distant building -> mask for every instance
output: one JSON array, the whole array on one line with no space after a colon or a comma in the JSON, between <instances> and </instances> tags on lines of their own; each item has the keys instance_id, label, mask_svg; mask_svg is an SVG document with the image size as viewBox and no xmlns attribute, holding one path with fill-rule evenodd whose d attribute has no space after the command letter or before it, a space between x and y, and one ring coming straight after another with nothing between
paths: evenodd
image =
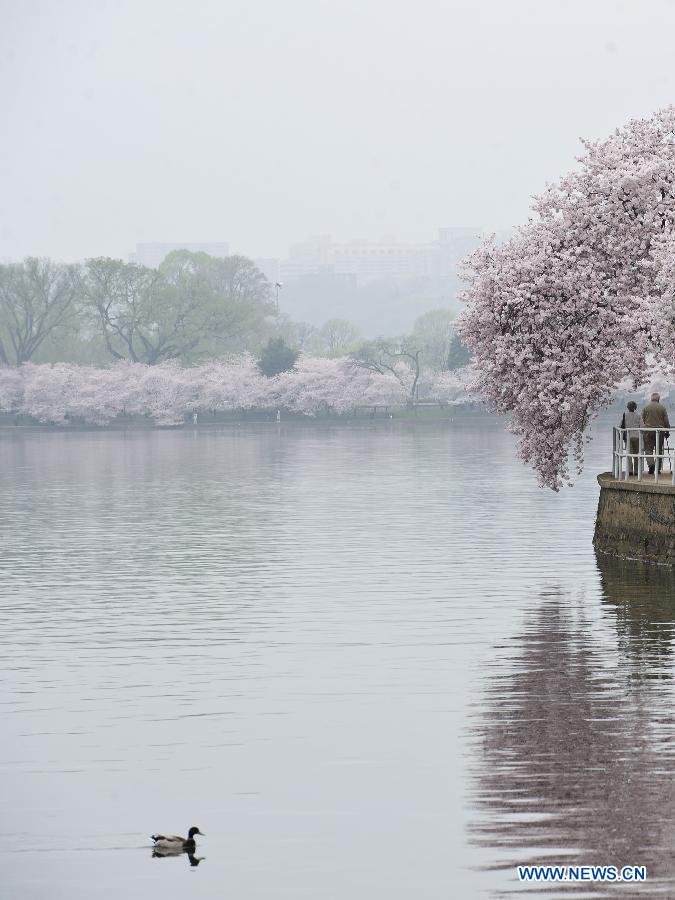
<instances>
[{"instance_id":1,"label":"distant building","mask_svg":"<svg viewBox=\"0 0 675 900\"><path fill-rule=\"evenodd\" d=\"M456 278L459 261L478 246L484 235L480 227L448 227L440 229L437 241L417 244L402 242L388 236L378 241L357 240L342 242L333 241L329 235L316 236L290 247L288 259L278 262L278 279L287 282L323 272L354 276L359 286L375 280L426 278L439 285Z\"/></svg>"},{"instance_id":2,"label":"distant building","mask_svg":"<svg viewBox=\"0 0 675 900\"><path fill-rule=\"evenodd\" d=\"M409 244L388 236L377 242L358 240L343 242L335 242L328 236L311 237L306 243L291 245L288 259L281 262L280 268L285 278L290 279L316 273L320 270L328 268L338 274L355 275L360 285L376 279L389 278L405 278L431 275L433 271L434 244Z\"/></svg>"},{"instance_id":3,"label":"distant building","mask_svg":"<svg viewBox=\"0 0 675 900\"><path fill-rule=\"evenodd\" d=\"M346 318L358 325L365 335L404 332L411 327L416 317L431 309L443 307L459 311L460 305L457 297L463 286L459 276L459 262L480 245L485 235L481 227L459 226L440 229L436 240L425 243L407 243L386 235L379 241L356 240L335 242L329 235L318 235L291 246L286 259L256 259L256 264L271 282L282 282L281 309L293 318L318 326L330 318Z\"/></svg>"},{"instance_id":4,"label":"distant building","mask_svg":"<svg viewBox=\"0 0 675 900\"><path fill-rule=\"evenodd\" d=\"M154 243L140 243L136 245L136 251L129 255L129 261L141 264L150 268L157 268L170 252L177 250L186 250L192 252L203 252L215 257L229 257L229 243L223 242L195 243L170 243L156 242Z\"/></svg>"},{"instance_id":5,"label":"distant building","mask_svg":"<svg viewBox=\"0 0 675 900\"><path fill-rule=\"evenodd\" d=\"M285 276L281 279L283 284L280 301L281 310L295 320L307 322L316 326L322 325L329 318L345 318L358 321L358 297L356 279L354 275L336 273L327 266L314 271L294 277Z\"/></svg>"}]
</instances>

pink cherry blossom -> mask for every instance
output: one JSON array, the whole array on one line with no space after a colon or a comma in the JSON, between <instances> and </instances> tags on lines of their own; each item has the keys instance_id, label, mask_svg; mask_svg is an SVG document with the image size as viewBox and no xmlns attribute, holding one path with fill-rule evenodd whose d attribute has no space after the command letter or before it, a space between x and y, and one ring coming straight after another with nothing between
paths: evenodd
<instances>
[{"instance_id":1,"label":"pink cherry blossom","mask_svg":"<svg viewBox=\"0 0 675 900\"><path fill-rule=\"evenodd\" d=\"M405 405L413 373L404 367L396 374L381 374L359 367L348 357L331 359L300 356L293 370L268 378L261 374L254 358L249 353L188 368L169 363L151 366L139 363L120 362L105 370L63 363L39 365L28 363L16 368L0 367L0 410L26 416L43 423L64 424L74 421L103 426L122 416L144 416L157 425L180 425L196 411L215 412L250 409L271 410L279 408L309 416L328 412L343 414L360 406L400 407ZM446 402L464 403L469 397L460 373L446 373L443 377L425 373L428 397Z\"/></svg>"},{"instance_id":2,"label":"pink cherry blossom","mask_svg":"<svg viewBox=\"0 0 675 900\"><path fill-rule=\"evenodd\" d=\"M672 372L675 275L671 234L675 217L675 108L669 106L649 119L632 121L602 142L585 142L579 168L551 186L535 200L533 218L502 246L488 242L467 260L465 308L457 329L475 357L477 391L497 411L511 414L510 429L518 436L520 457L535 468L540 482L556 490L570 479L569 454L581 469L584 436L594 415L610 401L617 385L627 377L635 387L648 381L655 366Z\"/></svg>"}]
</instances>

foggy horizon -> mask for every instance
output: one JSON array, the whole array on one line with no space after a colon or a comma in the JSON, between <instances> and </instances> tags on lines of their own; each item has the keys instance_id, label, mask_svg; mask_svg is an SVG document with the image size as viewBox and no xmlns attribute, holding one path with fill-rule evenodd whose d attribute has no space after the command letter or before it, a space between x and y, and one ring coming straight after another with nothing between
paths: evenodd
<instances>
[{"instance_id":1,"label":"foggy horizon","mask_svg":"<svg viewBox=\"0 0 675 900\"><path fill-rule=\"evenodd\" d=\"M14 3L4 0L0 40L1 104L8 137L2 149L0 255L4 260L44 254L68 261L103 255L125 258L142 242L228 242L232 252L254 257L281 257L292 243L323 233L342 240L393 235L405 243L433 241L439 227L469 225L495 231L526 221L531 196L572 167L580 150L579 137L602 138L629 119L646 116L674 99L667 40L675 15L673 2L658 0L636 7L616 2L572 3L552 8L526 0L506 4L349 2L337 8L323 1L295 0L287 4L202 1L187 9L175 2Z\"/></svg>"}]
</instances>

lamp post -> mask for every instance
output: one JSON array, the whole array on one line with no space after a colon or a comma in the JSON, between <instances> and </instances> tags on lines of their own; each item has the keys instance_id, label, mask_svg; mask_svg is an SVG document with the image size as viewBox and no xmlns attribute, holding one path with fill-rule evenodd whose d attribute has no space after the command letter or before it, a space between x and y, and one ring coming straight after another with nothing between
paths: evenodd
<instances>
[{"instance_id":1,"label":"lamp post","mask_svg":"<svg viewBox=\"0 0 675 900\"><path fill-rule=\"evenodd\" d=\"M279 315L279 290L283 287L283 283L276 281L274 287L275 285L276 297L276 317L278 321Z\"/></svg>"}]
</instances>

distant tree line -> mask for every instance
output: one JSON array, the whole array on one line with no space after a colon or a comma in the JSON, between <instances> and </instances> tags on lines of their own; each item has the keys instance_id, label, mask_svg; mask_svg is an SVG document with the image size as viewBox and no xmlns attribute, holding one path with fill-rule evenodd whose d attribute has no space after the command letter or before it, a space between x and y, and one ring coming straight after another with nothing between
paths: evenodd
<instances>
[{"instance_id":1,"label":"distant tree line","mask_svg":"<svg viewBox=\"0 0 675 900\"><path fill-rule=\"evenodd\" d=\"M250 260L240 256L213 258L202 252L174 251L156 269L108 258L92 258L80 265L59 264L48 259L28 258L22 262L0 265L0 364L17 365L32 360L100 363L113 360L126 360L153 365L173 359L189 365L204 359L241 351L260 344L270 332L274 311L269 282Z\"/></svg>"},{"instance_id":2,"label":"distant tree line","mask_svg":"<svg viewBox=\"0 0 675 900\"><path fill-rule=\"evenodd\" d=\"M104 257L88 259L83 264L65 264L42 258L27 258L22 262L0 265L0 365L16 366L26 362L60 362L104 366L118 360L153 365L173 361L189 366L243 352L253 353L263 374L269 377L294 368L299 354L336 359L348 356L362 368L396 377L405 368L413 373L412 383L406 374L406 388L416 395L422 368L438 373L464 367L470 357L454 332L453 312L442 308L419 316L410 335L366 341L351 322L335 317L319 328L293 321L276 311L270 283L250 259L240 256L216 258L203 253L180 250L170 253L157 269Z\"/></svg>"}]
</instances>

